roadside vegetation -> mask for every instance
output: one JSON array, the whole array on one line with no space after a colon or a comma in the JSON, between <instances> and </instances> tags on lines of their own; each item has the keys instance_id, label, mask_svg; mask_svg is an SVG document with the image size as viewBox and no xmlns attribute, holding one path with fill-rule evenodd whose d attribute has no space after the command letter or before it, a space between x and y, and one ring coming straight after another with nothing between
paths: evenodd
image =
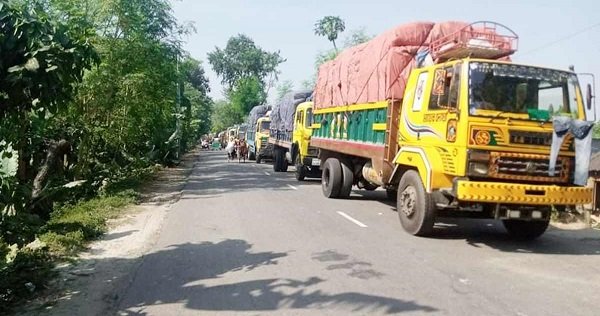
<instances>
[{"instance_id":1,"label":"roadside vegetation","mask_svg":"<svg viewBox=\"0 0 600 316\"><path fill-rule=\"evenodd\" d=\"M213 103L208 95L209 85L201 62L193 59L181 47L186 35L194 31L193 26L180 24L173 18L169 0L0 0L0 201L0 315L19 302L34 296L43 289L52 273L53 261L67 259L105 231L107 220L118 216L124 207L137 201L136 189L158 166L176 164L182 153L193 147L210 128Z\"/></svg>"}]
</instances>

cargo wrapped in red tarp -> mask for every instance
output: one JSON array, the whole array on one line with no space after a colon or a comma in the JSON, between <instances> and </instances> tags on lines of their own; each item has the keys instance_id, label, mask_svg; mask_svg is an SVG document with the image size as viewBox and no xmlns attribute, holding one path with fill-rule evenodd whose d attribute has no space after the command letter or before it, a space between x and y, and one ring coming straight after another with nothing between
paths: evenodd
<instances>
[{"instance_id":1,"label":"cargo wrapped in red tarp","mask_svg":"<svg viewBox=\"0 0 600 316\"><path fill-rule=\"evenodd\" d=\"M410 71L416 66L416 54L426 51L432 42L441 38L457 32L468 26L468 23L457 22L432 23L428 22L416 22L399 26L393 29L389 30L367 42L347 49L340 53L335 59L324 64L319 69L317 83L315 88L314 105L316 109L402 98Z\"/></svg>"}]
</instances>

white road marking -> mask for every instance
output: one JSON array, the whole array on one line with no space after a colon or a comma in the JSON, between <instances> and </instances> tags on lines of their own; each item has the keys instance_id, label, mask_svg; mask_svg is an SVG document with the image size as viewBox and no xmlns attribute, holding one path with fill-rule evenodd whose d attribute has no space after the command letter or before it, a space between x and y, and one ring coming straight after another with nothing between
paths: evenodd
<instances>
[{"instance_id":1,"label":"white road marking","mask_svg":"<svg viewBox=\"0 0 600 316\"><path fill-rule=\"evenodd\" d=\"M292 185L288 184L287 185L287 186L294 190L298 190L298 188Z\"/></svg>"},{"instance_id":2,"label":"white road marking","mask_svg":"<svg viewBox=\"0 0 600 316\"><path fill-rule=\"evenodd\" d=\"M270 173L266 172L264 172L265 175L270 176Z\"/></svg>"},{"instance_id":3,"label":"white road marking","mask_svg":"<svg viewBox=\"0 0 600 316\"><path fill-rule=\"evenodd\" d=\"M343 212L339 211L337 211L338 214L345 218L354 223L360 227L367 228L365 227L369 227L368 226L361 222L353 218L347 214Z\"/></svg>"}]
</instances>

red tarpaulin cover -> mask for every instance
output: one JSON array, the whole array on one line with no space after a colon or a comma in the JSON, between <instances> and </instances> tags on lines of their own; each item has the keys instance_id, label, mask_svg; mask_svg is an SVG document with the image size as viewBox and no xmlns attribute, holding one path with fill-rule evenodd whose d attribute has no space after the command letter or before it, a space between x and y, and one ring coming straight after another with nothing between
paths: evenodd
<instances>
[{"instance_id":1,"label":"red tarpaulin cover","mask_svg":"<svg viewBox=\"0 0 600 316\"><path fill-rule=\"evenodd\" d=\"M447 22L441 23L417 22L402 25L381 34L367 42L347 49L340 53L335 59L324 64L319 68L317 83L315 88L314 105L316 109L338 106L381 101L389 99L402 99L407 79L416 62L415 57L417 53L427 49L431 42L465 28L469 24L462 22Z\"/></svg>"}]
</instances>

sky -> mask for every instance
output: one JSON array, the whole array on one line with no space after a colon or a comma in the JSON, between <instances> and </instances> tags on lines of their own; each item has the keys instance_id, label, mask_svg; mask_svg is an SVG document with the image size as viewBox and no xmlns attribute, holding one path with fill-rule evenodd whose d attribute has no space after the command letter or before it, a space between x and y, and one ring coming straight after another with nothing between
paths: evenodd
<instances>
[{"instance_id":1,"label":"sky","mask_svg":"<svg viewBox=\"0 0 600 316\"><path fill-rule=\"evenodd\" d=\"M202 60L211 84L211 96L216 99L222 98L223 89L218 78L208 63L206 54L218 46L223 48L230 37L241 33L251 37L257 45L268 51L279 51L287 61L280 65L280 81L291 80L296 88L301 88L301 83L314 75L314 60L319 51L324 51L333 48L326 38L314 35L314 25L317 20L328 15L340 16L345 22L347 30L339 36L342 40L352 30L365 28L367 34L375 35L401 24L416 21L441 22L451 20L470 22L486 20L494 21L509 26L519 37L518 52L512 57L515 62L568 70L569 65L574 65L576 72L590 72L596 74L597 89L600 89L600 1L589 0L575 1L540 0L520 1L509 0L499 1L467 1L461 0L447 1L335 0L307 0L301 1L275 0L172 0L174 13L179 22L193 22L197 31L186 39L185 49L195 58ZM588 82L586 78L581 77L582 88Z\"/></svg>"}]
</instances>

